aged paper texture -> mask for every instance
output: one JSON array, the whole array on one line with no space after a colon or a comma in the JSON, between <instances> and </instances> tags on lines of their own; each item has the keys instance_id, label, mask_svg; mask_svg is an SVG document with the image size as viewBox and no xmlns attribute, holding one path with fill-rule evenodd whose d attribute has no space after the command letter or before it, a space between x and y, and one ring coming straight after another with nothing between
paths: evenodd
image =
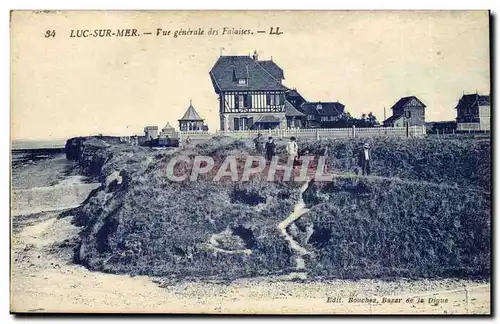
<instances>
[{"instance_id":1,"label":"aged paper texture","mask_svg":"<svg viewBox=\"0 0 500 324\"><path fill-rule=\"evenodd\" d=\"M490 314L491 228L490 54L489 11L38 11L11 11L11 312L282 314Z\"/></svg>"}]
</instances>

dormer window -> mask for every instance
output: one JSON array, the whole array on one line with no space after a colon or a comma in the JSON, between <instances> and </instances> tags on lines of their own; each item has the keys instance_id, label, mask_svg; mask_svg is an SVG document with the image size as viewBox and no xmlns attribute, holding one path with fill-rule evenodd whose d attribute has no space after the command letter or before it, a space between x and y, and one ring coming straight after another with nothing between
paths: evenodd
<instances>
[{"instance_id":1,"label":"dormer window","mask_svg":"<svg viewBox=\"0 0 500 324\"><path fill-rule=\"evenodd\" d=\"M247 85L247 79L245 78L240 78L237 80L238 84L239 85Z\"/></svg>"},{"instance_id":2,"label":"dormer window","mask_svg":"<svg viewBox=\"0 0 500 324\"><path fill-rule=\"evenodd\" d=\"M322 109L322 104L317 104L316 108L320 110Z\"/></svg>"}]
</instances>

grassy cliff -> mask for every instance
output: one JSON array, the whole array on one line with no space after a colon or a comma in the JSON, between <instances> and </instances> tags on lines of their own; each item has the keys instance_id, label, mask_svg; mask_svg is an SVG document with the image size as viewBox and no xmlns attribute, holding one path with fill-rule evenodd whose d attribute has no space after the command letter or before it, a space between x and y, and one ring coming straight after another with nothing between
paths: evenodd
<instances>
[{"instance_id":1,"label":"grassy cliff","mask_svg":"<svg viewBox=\"0 0 500 324\"><path fill-rule=\"evenodd\" d=\"M329 167L347 176L330 183L313 183L303 196L311 210L288 229L303 246L313 252L312 257L306 260L307 270L313 274L347 278L399 276L420 277L488 275L490 267L490 142L486 140L394 139L372 139L375 178L351 177L356 168L356 151L363 142L359 140L311 141L299 142L301 149L310 154L321 154L327 149ZM290 213L299 198L299 182L269 182L257 177L248 182L215 182L205 176L194 182L172 182L165 177L166 165L171 158L179 154L212 156L218 164L228 155L243 157L254 152L250 141L216 138L188 149L160 151L91 139L84 139L74 158L79 161L83 170L105 181L106 176L118 171L122 176L122 182L95 192L78 211L75 221L83 227L80 246L75 255L77 261L94 270L118 273L183 276L216 276L229 278L293 271L293 253L276 226ZM278 141L278 153L284 154L284 141ZM252 250L249 255L238 250Z\"/></svg>"},{"instance_id":2,"label":"grassy cliff","mask_svg":"<svg viewBox=\"0 0 500 324\"><path fill-rule=\"evenodd\" d=\"M491 195L483 191L466 187L460 187L421 182L369 177L365 178L341 178L329 184L313 184L305 194L306 203L311 207L310 211L296 222L300 234L311 224L314 229L313 234L302 243L314 252L315 257L311 265L311 271L318 274L331 275L348 278L381 277L455 277L470 276L487 277L490 273L490 212Z\"/></svg>"}]
</instances>

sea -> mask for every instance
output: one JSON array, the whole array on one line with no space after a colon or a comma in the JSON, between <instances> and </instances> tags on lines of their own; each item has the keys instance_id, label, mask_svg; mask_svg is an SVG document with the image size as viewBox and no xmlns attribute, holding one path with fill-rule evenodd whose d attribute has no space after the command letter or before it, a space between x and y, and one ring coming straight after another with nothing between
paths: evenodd
<instances>
[{"instance_id":1,"label":"sea","mask_svg":"<svg viewBox=\"0 0 500 324\"><path fill-rule=\"evenodd\" d=\"M13 140L11 143L11 147L12 151L21 150L46 149L65 148L66 139L57 139L55 140Z\"/></svg>"}]
</instances>

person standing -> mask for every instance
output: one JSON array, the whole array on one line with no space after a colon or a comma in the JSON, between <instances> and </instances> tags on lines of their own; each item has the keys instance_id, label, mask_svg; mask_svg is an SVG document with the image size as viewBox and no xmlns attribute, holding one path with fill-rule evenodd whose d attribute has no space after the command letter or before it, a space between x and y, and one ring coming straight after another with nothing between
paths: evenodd
<instances>
[{"instance_id":1,"label":"person standing","mask_svg":"<svg viewBox=\"0 0 500 324\"><path fill-rule=\"evenodd\" d=\"M295 137L291 137L289 142L288 142L286 146L286 150L290 158L292 159L294 167L297 163L296 163L298 152L298 145Z\"/></svg>"},{"instance_id":2,"label":"person standing","mask_svg":"<svg viewBox=\"0 0 500 324\"><path fill-rule=\"evenodd\" d=\"M366 142L363 146L362 150L360 150L358 157L358 165L361 169L362 171L362 175L370 175L371 171L371 162L372 158L371 154L370 145Z\"/></svg>"},{"instance_id":3,"label":"person standing","mask_svg":"<svg viewBox=\"0 0 500 324\"><path fill-rule=\"evenodd\" d=\"M261 133L258 133L257 137L254 139L254 143L257 154L262 155L264 143L263 143L264 141Z\"/></svg>"},{"instance_id":4,"label":"person standing","mask_svg":"<svg viewBox=\"0 0 500 324\"><path fill-rule=\"evenodd\" d=\"M269 137L268 139L268 143L267 141L265 146L266 154L266 158L268 161L272 161L273 156L274 156L276 151L276 147L272 137Z\"/></svg>"}]
</instances>

